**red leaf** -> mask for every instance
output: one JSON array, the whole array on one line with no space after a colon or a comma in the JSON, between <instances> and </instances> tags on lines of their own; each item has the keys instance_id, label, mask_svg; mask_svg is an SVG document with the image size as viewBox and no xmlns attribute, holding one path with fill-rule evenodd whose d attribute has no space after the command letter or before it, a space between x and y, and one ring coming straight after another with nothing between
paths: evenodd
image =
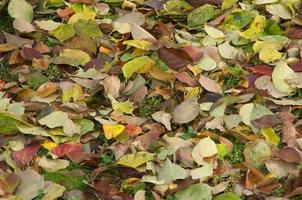
<instances>
[{"instance_id":1,"label":"red leaf","mask_svg":"<svg viewBox=\"0 0 302 200\"><path fill-rule=\"evenodd\" d=\"M181 72L176 74L176 78L181 82L186 84L191 87L194 87L198 85L198 82L193 78L186 72Z\"/></svg>"},{"instance_id":2,"label":"red leaf","mask_svg":"<svg viewBox=\"0 0 302 200\"><path fill-rule=\"evenodd\" d=\"M172 48L162 47L158 50L158 54L160 57L169 67L170 68L177 71L185 67L186 67L186 65L190 63L191 58L185 51Z\"/></svg>"},{"instance_id":3,"label":"red leaf","mask_svg":"<svg viewBox=\"0 0 302 200\"><path fill-rule=\"evenodd\" d=\"M68 153L77 152L83 152L83 148L82 144L68 143L64 143L66 144L62 144L52 149L52 152L59 157L61 157L67 155Z\"/></svg>"},{"instance_id":4,"label":"red leaf","mask_svg":"<svg viewBox=\"0 0 302 200\"><path fill-rule=\"evenodd\" d=\"M38 143L33 143L31 144L30 144L21 150L20 151L16 151L12 153L12 157L15 162L20 165L25 165L29 163L33 158L40 148L42 146Z\"/></svg>"},{"instance_id":5,"label":"red leaf","mask_svg":"<svg viewBox=\"0 0 302 200\"><path fill-rule=\"evenodd\" d=\"M301 59L296 63L290 65L290 66L292 69L293 70L296 72L302 72L302 59Z\"/></svg>"},{"instance_id":6,"label":"red leaf","mask_svg":"<svg viewBox=\"0 0 302 200\"><path fill-rule=\"evenodd\" d=\"M260 66L247 67L248 69L249 70L254 73L256 74L265 75L271 75L273 71L273 67L272 67L268 65L258 65Z\"/></svg>"}]
</instances>

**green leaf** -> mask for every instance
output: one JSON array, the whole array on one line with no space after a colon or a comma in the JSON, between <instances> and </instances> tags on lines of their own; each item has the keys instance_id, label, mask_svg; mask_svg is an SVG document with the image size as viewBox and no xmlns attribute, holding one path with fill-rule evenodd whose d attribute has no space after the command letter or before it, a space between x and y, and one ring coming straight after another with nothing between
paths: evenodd
<instances>
[{"instance_id":1,"label":"green leaf","mask_svg":"<svg viewBox=\"0 0 302 200\"><path fill-rule=\"evenodd\" d=\"M182 138L186 140L192 138L194 138L197 134L192 127L193 126L189 126L186 132L185 131L181 137Z\"/></svg>"},{"instance_id":2,"label":"green leaf","mask_svg":"<svg viewBox=\"0 0 302 200\"><path fill-rule=\"evenodd\" d=\"M82 135L90 131L94 130L94 125L93 121L92 121L88 119L82 118L83 119L78 119L74 120L75 124L80 126L80 134Z\"/></svg>"},{"instance_id":3,"label":"green leaf","mask_svg":"<svg viewBox=\"0 0 302 200\"><path fill-rule=\"evenodd\" d=\"M46 0L46 7L49 8L55 8L64 6L65 4L64 0Z\"/></svg>"},{"instance_id":4,"label":"green leaf","mask_svg":"<svg viewBox=\"0 0 302 200\"><path fill-rule=\"evenodd\" d=\"M23 0L11 0L8 6L8 12L11 17L15 18L19 18L26 21L31 22L33 18L33 8L27 1Z\"/></svg>"},{"instance_id":5,"label":"green leaf","mask_svg":"<svg viewBox=\"0 0 302 200\"><path fill-rule=\"evenodd\" d=\"M214 200L241 200L241 199L237 194L230 192L226 193L221 194L214 198Z\"/></svg>"},{"instance_id":6,"label":"green leaf","mask_svg":"<svg viewBox=\"0 0 302 200\"><path fill-rule=\"evenodd\" d=\"M235 9L231 14L227 15L224 21L224 28L230 30L239 30L245 27L246 26L253 20L254 16L254 15L247 11L246 11L239 9Z\"/></svg>"},{"instance_id":7,"label":"green leaf","mask_svg":"<svg viewBox=\"0 0 302 200\"><path fill-rule=\"evenodd\" d=\"M5 134L9 133L13 133L19 131L18 126L33 126L31 125L17 116L11 113L4 112L0 112L0 133L5 133Z\"/></svg>"},{"instance_id":8,"label":"green leaf","mask_svg":"<svg viewBox=\"0 0 302 200\"><path fill-rule=\"evenodd\" d=\"M184 169L178 165L173 163L168 159L167 159L164 165L160 170L158 173L158 180L164 180L165 185L166 184L169 184L173 182L175 180L181 179L185 179L187 177L187 173L185 169Z\"/></svg>"},{"instance_id":9,"label":"green leaf","mask_svg":"<svg viewBox=\"0 0 302 200\"><path fill-rule=\"evenodd\" d=\"M176 193L175 196L177 199L178 200L210 200L212 199L211 190L209 186L205 184L201 183L199 183L190 186Z\"/></svg>"},{"instance_id":10,"label":"green leaf","mask_svg":"<svg viewBox=\"0 0 302 200\"><path fill-rule=\"evenodd\" d=\"M225 156L228 154L228 150L226 145L224 144L217 144L216 146L217 150L218 158L222 160L224 157Z\"/></svg>"},{"instance_id":11,"label":"green leaf","mask_svg":"<svg viewBox=\"0 0 302 200\"><path fill-rule=\"evenodd\" d=\"M154 61L147 56L143 56L134 59L126 63L122 68L123 73L126 79L129 79L134 73L139 71L140 70L144 68L147 68L153 65L154 63Z\"/></svg>"},{"instance_id":12,"label":"green leaf","mask_svg":"<svg viewBox=\"0 0 302 200\"><path fill-rule=\"evenodd\" d=\"M57 28L56 29L49 32L49 34L53 36L59 40L60 42L64 42L64 41L69 39L73 37L75 35L75 31L73 25L69 24L63 24Z\"/></svg>"},{"instance_id":13,"label":"green leaf","mask_svg":"<svg viewBox=\"0 0 302 200\"><path fill-rule=\"evenodd\" d=\"M81 19L74 23L74 30L75 28L76 35L83 37L95 38L96 37L102 37L103 34L102 33L100 30L98 25L95 20L85 20Z\"/></svg>"},{"instance_id":14,"label":"green leaf","mask_svg":"<svg viewBox=\"0 0 302 200\"><path fill-rule=\"evenodd\" d=\"M201 30L203 25L204 24L209 20L211 19L219 13L219 10L216 9L215 6L208 4L206 4L197 8L189 14L187 19L188 25L191 29Z\"/></svg>"}]
</instances>

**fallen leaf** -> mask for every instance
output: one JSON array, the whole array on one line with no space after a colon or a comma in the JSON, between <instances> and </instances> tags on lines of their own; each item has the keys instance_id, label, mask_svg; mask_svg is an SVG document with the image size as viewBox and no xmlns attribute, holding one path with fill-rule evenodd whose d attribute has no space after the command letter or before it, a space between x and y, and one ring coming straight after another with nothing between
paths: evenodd
<instances>
[{"instance_id":1,"label":"fallen leaf","mask_svg":"<svg viewBox=\"0 0 302 200\"><path fill-rule=\"evenodd\" d=\"M30 163L33 159L33 158L38 151L41 147L42 146L38 143L33 143L31 144L30 144L21 150L12 152L12 157L15 162L20 165L26 165Z\"/></svg>"},{"instance_id":2,"label":"fallen leaf","mask_svg":"<svg viewBox=\"0 0 302 200\"><path fill-rule=\"evenodd\" d=\"M156 121L163 124L166 128L167 130L171 130L171 124L170 122L172 118L171 114L167 113L163 111L159 111L157 112L153 114L152 113L152 118Z\"/></svg>"},{"instance_id":3,"label":"fallen leaf","mask_svg":"<svg viewBox=\"0 0 302 200\"><path fill-rule=\"evenodd\" d=\"M25 0L11 0L9 4L7 9L10 16L16 19L19 18L28 22L31 22L33 18L33 7Z\"/></svg>"},{"instance_id":4,"label":"fallen leaf","mask_svg":"<svg viewBox=\"0 0 302 200\"><path fill-rule=\"evenodd\" d=\"M182 124L185 123L189 122L195 119L199 114L199 105L196 98L193 97L193 98L186 100L177 106L176 107L174 110L173 115L173 122Z\"/></svg>"},{"instance_id":5,"label":"fallen leaf","mask_svg":"<svg viewBox=\"0 0 302 200\"><path fill-rule=\"evenodd\" d=\"M217 150L217 148L215 142L209 138L203 138L205 139L201 139L197 145L193 148L192 152L192 156L195 162L199 164L199 165L203 165L207 164L205 160L204 159L208 157L211 157L218 153Z\"/></svg>"},{"instance_id":6,"label":"fallen leaf","mask_svg":"<svg viewBox=\"0 0 302 200\"><path fill-rule=\"evenodd\" d=\"M17 174L21 180L21 182L17 189L16 193L14 194L17 196L22 197L23 200L31 200L35 198L38 194L39 190L43 190L44 184L44 180L43 176L42 176L32 169L30 168L28 168L24 171L22 171Z\"/></svg>"},{"instance_id":7,"label":"fallen leaf","mask_svg":"<svg viewBox=\"0 0 302 200\"><path fill-rule=\"evenodd\" d=\"M166 184L169 184L173 182L174 180L183 179L184 179L188 176L186 170L181 167L178 165L173 163L168 159L167 159L163 167L159 170L158 175L158 180L164 180L165 185Z\"/></svg>"},{"instance_id":8,"label":"fallen leaf","mask_svg":"<svg viewBox=\"0 0 302 200\"><path fill-rule=\"evenodd\" d=\"M194 184L176 193L175 195L178 200L189 200L187 199L194 200L211 200L212 198L212 196L210 188L208 185L201 183L197 183L199 184Z\"/></svg>"},{"instance_id":9,"label":"fallen leaf","mask_svg":"<svg viewBox=\"0 0 302 200\"><path fill-rule=\"evenodd\" d=\"M70 162L68 160L58 159L55 160L49 159L44 156L38 160L38 162L39 166L43 168L45 171L49 172L53 172L64 169L69 166Z\"/></svg>"},{"instance_id":10,"label":"fallen leaf","mask_svg":"<svg viewBox=\"0 0 302 200\"><path fill-rule=\"evenodd\" d=\"M78 152L82 152L83 150L83 146L82 144L70 143L63 143L65 144L60 144L60 145L53 148L52 151L53 153L59 157L62 157L68 154L69 153Z\"/></svg>"},{"instance_id":11,"label":"fallen leaf","mask_svg":"<svg viewBox=\"0 0 302 200\"><path fill-rule=\"evenodd\" d=\"M221 94L222 92L222 90L219 84L215 81L205 76L201 75L200 74L199 82L201 85L202 86L208 91Z\"/></svg>"},{"instance_id":12,"label":"fallen leaf","mask_svg":"<svg viewBox=\"0 0 302 200\"><path fill-rule=\"evenodd\" d=\"M135 154L127 154L122 157L118 160L117 164L124 166L133 168L137 168L142 165L149 161L153 160L153 155L145 151L141 151Z\"/></svg>"},{"instance_id":13,"label":"fallen leaf","mask_svg":"<svg viewBox=\"0 0 302 200\"><path fill-rule=\"evenodd\" d=\"M103 127L104 133L106 138L109 139L114 138L118 136L120 134L125 130L125 126L121 125L122 124L110 125L104 124Z\"/></svg>"}]
</instances>

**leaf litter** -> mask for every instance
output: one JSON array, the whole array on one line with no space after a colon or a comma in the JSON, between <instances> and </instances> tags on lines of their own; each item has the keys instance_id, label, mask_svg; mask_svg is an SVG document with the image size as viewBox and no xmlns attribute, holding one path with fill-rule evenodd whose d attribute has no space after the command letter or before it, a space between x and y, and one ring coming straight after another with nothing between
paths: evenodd
<instances>
[{"instance_id":1,"label":"leaf litter","mask_svg":"<svg viewBox=\"0 0 302 200\"><path fill-rule=\"evenodd\" d=\"M73 0L0 0L0 200L95 200L99 199L114 200L118 199L129 200L253 200L280 200L286 199L297 200L302 198L301 168L302 160L302 92L301 88L302 56L302 2L297 0Z\"/></svg>"}]
</instances>

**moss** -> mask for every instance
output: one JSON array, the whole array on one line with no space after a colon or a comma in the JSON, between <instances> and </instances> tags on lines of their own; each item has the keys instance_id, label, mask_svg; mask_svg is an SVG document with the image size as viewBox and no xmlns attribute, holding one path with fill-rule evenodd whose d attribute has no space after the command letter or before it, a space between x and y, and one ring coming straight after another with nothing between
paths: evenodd
<instances>
[{"instance_id":1,"label":"moss","mask_svg":"<svg viewBox=\"0 0 302 200\"><path fill-rule=\"evenodd\" d=\"M145 99L139 107L139 115L142 117L147 117L153 114L156 110L156 106L157 106L161 103L163 102L162 98L158 97L152 97Z\"/></svg>"},{"instance_id":2,"label":"moss","mask_svg":"<svg viewBox=\"0 0 302 200\"><path fill-rule=\"evenodd\" d=\"M9 69L8 63L4 61L0 61L0 79L6 82L10 82L17 81L17 77L16 75L11 73Z\"/></svg>"},{"instance_id":3,"label":"moss","mask_svg":"<svg viewBox=\"0 0 302 200\"><path fill-rule=\"evenodd\" d=\"M45 180L51 181L59 184L63 185L68 191L77 189L80 190L85 191L87 188L87 186L83 181L87 180L82 176L66 176L61 172L45 172L44 175Z\"/></svg>"},{"instance_id":4,"label":"moss","mask_svg":"<svg viewBox=\"0 0 302 200\"><path fill-rule=\"evenodd\" d=\"M86 174L90 174L91 173L91 169L89 167L80 165L75 163L70 163L70 164L65 170L54 172L46 172L43 174L45 179L45 180L52 181L59 184L63 185L68 191L78 189L76 190L80 190L84 191L87 190L88 185L84 183L87 179L86 180L86 175L82 176L65 176L64 173L76 170L80 170Z\"/></svg>"},{"instance_id":5,"label":"moss","mask_svg":"<svg viewBox=\"0 0 302 200\"><path fill-rule=\"evenodd\" d=\"M236 141L232 143L234 144L233 151L226 155L226 158L231 164L235 164L240 163L244 161L244 157L243 153L245 145L245 144L237 140Z\"/></svg>"}]
</instances>

